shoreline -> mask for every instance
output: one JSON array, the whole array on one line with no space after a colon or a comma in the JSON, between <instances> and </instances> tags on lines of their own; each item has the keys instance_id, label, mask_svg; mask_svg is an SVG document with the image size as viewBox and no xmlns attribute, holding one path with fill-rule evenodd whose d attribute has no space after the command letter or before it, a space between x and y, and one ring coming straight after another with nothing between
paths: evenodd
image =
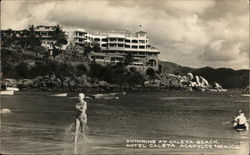
<instances>
[{"instance_id":1,"label":"shoreline","mask_svg":"<svg viewBox=\"0 0 250 155\"><path fill-rule=\"evenodd\" d=\"M147 92L151 91L158 92L202 92L206 93L211 92L216 93L221 92L223 91L212 91L206 90L208 91L202 91L194 89L191 91L187 88L176 88L158 87L118 87L107 88L97 87L91 87L73 88L33 88L28 87L24 88L20 88L20 91L37 91L56 92L96 92L107 92L105 93L112 92L123 92L121 91L130 92ZM233 89L228 89L228 91L226 92L241 94L238 92L241 92L243 90L239 88L231 88Z\"/></svg>"}]
</instances>

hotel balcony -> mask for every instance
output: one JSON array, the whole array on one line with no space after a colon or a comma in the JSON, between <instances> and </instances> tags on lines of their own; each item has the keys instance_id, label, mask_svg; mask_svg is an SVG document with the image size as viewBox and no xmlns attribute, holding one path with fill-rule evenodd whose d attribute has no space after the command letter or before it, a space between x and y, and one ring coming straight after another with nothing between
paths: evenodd
<instances>
[{"instance_id":1,"label":"hotel balcony","mask_svg":"<svg viewBox=\"0 0 250 155\"><path fill-rule=\"evenodd\" d=\"M77 35L72 37L74 38L78 38L86 40L87 38L85 36L81 36Z\"/></svg>"},{"instance_id":2,"label":"hotel balcony","mask_svg":"<svg viewBox=\"0 0 250 155\"><path fill-rule=\"evenodd\" d=\"M124 51L129 51L133 52L134 51L149 52L155 53L159 54L160 52L159 53L158 49L154 48L150 47L152 48L138 49L140 48L132 48L118 47L102 47L102 50L106 51L104 50L109 50Z\"/></svg>"}]
</instances>

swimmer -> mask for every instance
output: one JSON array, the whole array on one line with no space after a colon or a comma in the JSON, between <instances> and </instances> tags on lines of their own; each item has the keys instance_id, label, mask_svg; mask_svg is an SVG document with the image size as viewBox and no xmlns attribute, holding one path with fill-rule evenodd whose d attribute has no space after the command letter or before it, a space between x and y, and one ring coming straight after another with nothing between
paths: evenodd
<instances>
[{"instance_id":1,"label":"swimmer","mask_svg":"<svg viewBox=\"0 0 250 155\"><path fill-rule=\"evenodd\" d=\"M236 116L236 118L234 120L234 124L233 125L235 129L243 129L248 130L249 128L249 124L248 126L247 120L242 110L240 108L238 116Z\"/></svg>"},{"instance_id":2,"label":"swimmer","mask_svg":"<svg viewBox=\"0 0 250 155\"><path fill-rule=\"evenodd\" d=\"M76 113L75 128L74 143L77 143L78 136L79 132L83 133L85 130L87 122L87 117L86 113L87 107L87 102L83 100L85 96L83 93L79 93L79 100L80 102L76 104L75 109L76 107Z\"/></svg>"}]
</instances>

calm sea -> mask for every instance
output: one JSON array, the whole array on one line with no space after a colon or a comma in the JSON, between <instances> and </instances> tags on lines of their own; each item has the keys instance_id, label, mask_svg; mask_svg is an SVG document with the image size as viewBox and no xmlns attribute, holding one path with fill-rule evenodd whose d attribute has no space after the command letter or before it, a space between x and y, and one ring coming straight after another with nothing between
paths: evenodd
<instances>
[{"instance_id":1,"label":"calm sea","mask_svg":"<svg viewBox=\"0 0 250 155\"><path fill-rule=\"evenodd\" d=\"M136 153L141 154L194 154L209 153L207 154L243 155L249 153L249 134L246 132L238 132L232 129L231 124L221 124L232 120L232 116L236 114L237 110L241 107L245 112L248 119L249 117L249 98L240 96L231 92L192 92L170 91L147 92L128 92L125 96L121 95L119 99L85 99L88 103L87 116L88 114L88 127L85 138L80 136L79 142L77 146L73 146L72 142L73 138L74 111L74 107L78 100L77 93L71 93L66 97L52 97L53 92L18 92L13 96L1 96L1 108L8 108L13 112L9 114L1 114L1 153L19 153L70 154L132 154ZM217 148L197 148L190 145L198 143L202 141L206 142L209 141L208 145L218 145ZM155 141L165 140L168 144L174 144L176 147L162 147L162 143L149 146L150 140ZM130 145L136 140L145 140L138 143L143 145ZM187 147L180 147L178 143L184 140ZM145 144L146 148L142 148Z\"/></svg>"}]
</instances>

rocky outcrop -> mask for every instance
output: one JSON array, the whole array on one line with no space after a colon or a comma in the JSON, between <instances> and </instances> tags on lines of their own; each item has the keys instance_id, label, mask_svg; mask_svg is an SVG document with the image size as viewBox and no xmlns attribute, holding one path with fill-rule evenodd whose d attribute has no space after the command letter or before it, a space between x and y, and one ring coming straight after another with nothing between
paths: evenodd
<instances>
[{"instance_id":1,"label":"rocky outcrop","mask_svg":"<svg viewBox=\"0 0 250 155\"><path fill-rule=\"evenodd\" d=\"M102 89L104 90L115 87L121 87L117 85L113 85L105 81L101 81L94 79L91 78L83 74L83 75L77 77L75 76L67 77L55 76L54 74L50 74L52 75L39 76L34 79L23 79L19 80L11 79L3 79L1 82L2 85L14 85L14 84L18 86L18 88L25 89L30 89L34 88L42 90L70 90L77 91L86 88L95 88L99 90Z\"/></svg>"},{"instance_id":2,"label":"rocky outcrop","mask_svg":"<svg viewBox=\"0 0 250 155\"><path fill-rule=\"evenodd\" d=\"M224 89L217 83L216 82L214 86L211 86L207 80L204 77L200 76L195 76L191 73L186 74L188 75L183 76L165 73L160 73L162 74L155 76L158 78L156 79L149 79L143 83L147 87L158 86L170 88L185 89L192 91L193 90L206 91L210 91L210 89L212 89L218 91L227 91Z\"/></svg>"},{"instance_id":3,"label":"rocky outcrop","mask_svg":"<svg viewBox=\"0 0 250 155\"><path fill-rule=\"evenodd\" d=\"M243 91L244 94L250 94L250 86L247 86Z\"/></svg>"}]
</instances>

